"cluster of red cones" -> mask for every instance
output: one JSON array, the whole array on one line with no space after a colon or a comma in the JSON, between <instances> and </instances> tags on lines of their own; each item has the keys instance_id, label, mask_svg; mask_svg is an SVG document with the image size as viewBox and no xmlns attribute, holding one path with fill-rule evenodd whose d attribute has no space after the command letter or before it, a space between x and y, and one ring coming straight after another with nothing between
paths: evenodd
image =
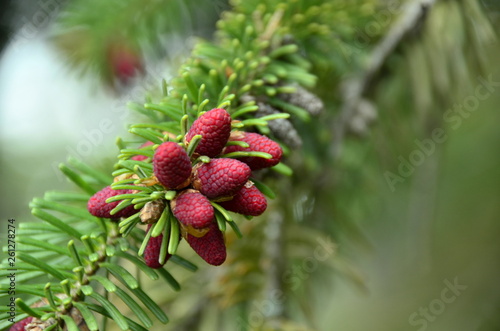
<instances>
[{"instance_id":1,"label":"cluster of red cones","mask_svg":"<svg viewBox=\"0 0 500 331\"><path fill-rule=\"evenodd\" d=\"M155 179L167 190L178 192L170 202L170 209L180 224L182 236L199 256L212 265L220 265L226 260L226 250L223 234L217 225L213 203L217 203L227 210L249 216L257 216L263 213L268 205L266 199L250 179L252 171L274 166L280 162L282 151L279 144L260 134L237 131L231 131L231 117L225 109L212 109L197 118L185 136L183 145L172 141L164 142L156 148L152 161ZM88 209L91 214L98 217L113 218L128 217L138 212L131 205L111 216L110 211L118 205L120 201L106 203L106 199L121 194L132 193L132 190L114 190L108 186L91 197L88 203ZM160 263L159 256L163 235L150 238L144 252L144 258L147 265L153 268L161 268L170 256ZM225 158L223 155L236 152L262 152L270 154L270 159L254 156L244 156L240 158ZM188 155L187 149L194 138L197 144L192 155ZM196 162L201 155L209 158L209 162ZM137 156L132 159L147 162L147 157ZM242 142L228 144L231 140ZM144 146L152 144L147 142ZM148 230L152 227L149 223Z\"/></svg>"}]
</instances>

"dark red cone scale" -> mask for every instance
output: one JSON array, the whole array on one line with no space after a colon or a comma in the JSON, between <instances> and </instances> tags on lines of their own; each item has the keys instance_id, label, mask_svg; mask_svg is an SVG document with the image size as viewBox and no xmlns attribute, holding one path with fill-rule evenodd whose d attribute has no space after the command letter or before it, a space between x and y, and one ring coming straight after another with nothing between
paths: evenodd
<instances>
[{"instance_id":1,"label":"dark red cone scale","mask_svg":"<svg viewBox=\"0 0 500 331\"><path fill-rule=\"evenodd\" d=\"M237 151L248 152L252 151L269 153L272 157L271 159L267 159L258 157L242 157L238 159L250 166L251 170L257 170L274 166L280 162L283 153L281 148L278 143L264 136L257 133L247 132L239 132L232 135L230 139L232 141L242 141L248 143L250 147L246 148L235 145L226 147L224 153L239 152Z\"/></svg>"},{"instance_id":2,"label":"dark red cone scale","mask_svg":"<svg viewBox=\"0 0 500 331\"><path fill-rule=\"evenodd\" d=\"M144 251L144 259L147 266L151 268L156 269L161 268L171 256L168 252L165 261L162 265L159 261L160 253L161 246L163 238L163 234L158 235L160 236L154 237L150 237L150 238ZM149 232L152 226L152 225L150 224L147 229Z\"/></svg>"},{"instance_id":3,"label":"dark red cone scale","mask_svg":"<svg viewBox=\"0 0 500 331\"><path fill-rule=\"evenodd\" d=\"M109 185L93 195L89 200L87 206L88 210L93 216L105 218L115 218L128 217L138 212L138 210L135 210L133 204L121 210L112 216L109 212L116 207L121 201L117 201L109 203L105 203L107 199L114 196L124 194L128 194L134 192L131 190L113 190Z\"/></svg>"},{"instance_id":4,"label":"dark red cone scale","mask_svg":"<svg viewBox=\"0 0 500 331\"><path fill-rule=\"evenodd\" d=\"M205 155L210 157L214 157L220 154L229 138L231 130L231 117L225 109L220 108L216 108L205 113L195 120L190 129L186 135L186 141L188 144L195 135L201 135L202 138L195 150L195 152L201 155Z\"/></svg>"},{"instance_id":5,"label":"dark red cone scale","mask_svg":"<svg viewBox=\"0 0 500 331\"><path fill-rule=\"evenodd\" d=\"M147 156L143 155L137 155L131 158L131 160L133 160L142 161L147 159ZM147 141L138 148L141 149L148 146L153 145L154 143L150 141Z\"/></svg>"},{"instance_id":6,"label":"dark red cone scale","mask_svg":"<svg viewBox=\"0 0 500 331\"><path fill-rule=\"evenodd\" d=\"M160 183L167 188L172 189L176 188L187 180L191 174L192 167L190 159L183 147L176 143L168 141L162 144L157 148L153 157L153 165L154 173Z\"/></svg>"},{"instance_id":7,"label":"dark red cone scale","mask_svg":"<svg viewBox=\"0 0 500 331\"><path fill-rule=\"evenodd\" d=\"M8 330L13 331L25 331L25 327L30 323L32 322L33 318L34 317L28 317L12 325L10 329Z\"/></svg>"},{"instance_id":8,"label":"dark red cone scale","mask_svg":"<svg viewBox=\"0 0 500 331\"><path fill-rule=\"evenodd\" d=\"M187 233L186 239L195 252L204 260L208 263L215 266L221 265L226 259L226 248L223 233L220 231L216 222L212 222L209 227L209 231L202 237L198 238Z\"/></svg>"},{"instance_id":9,"label":"dark red cone scale","mask_svg":"<svg viewBox=\"0 0 500 331\"><path fill-rule=\"evenodd\" d=\"M267 206L267 201L265 197L254 185L250 183L242 187L234 196L231 200L227 201L220 202L219 204L226 209L240 214L252 216L259 216L266 210Z\"/></svg>"},{"instance_id":10,"label":"dark red cone scale","mask_svg":"<svg viewBox=\"0 0 500 331\"><path fill-rule=\"evenodd\" d=\"M208 163L204 163L196 169L194 176L193 186L210 199L219 197L232 195L238 191L248 180L251 174L251 170L249 166L242 162L234 159L226 158L216 158L218 159L213 159Z\"/></svg>"},{"instance_id":11,"label":"dark red cone scale","mask_svg":"<svg viewBox=\"0 0 500 331\"><path fill-rule=\"evenodd\" d=\"M214 221L214 209L207 198L199 192L193 190L191 191L187 191L181 194L172 201L172 210L174 215L182 224L199 229L205 228Z\"/></svg>"}]
</instances>

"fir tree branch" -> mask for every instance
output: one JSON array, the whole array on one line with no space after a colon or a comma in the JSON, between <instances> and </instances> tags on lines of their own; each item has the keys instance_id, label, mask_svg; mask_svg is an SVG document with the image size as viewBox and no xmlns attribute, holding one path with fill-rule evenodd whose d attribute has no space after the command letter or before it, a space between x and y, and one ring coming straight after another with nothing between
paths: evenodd
<instances>
[{"instance_id":1,"label":"fir tree branch","mask_svg":"<svg viewBox=\"0 0 500 331\"><path fill-rule=\"evenodd\" d=\"M160 144L166 141L175 141L184 144L183 137L192 122L209 107L224 108L238 120L232 127L273 135L267 122L277 119L286 119L289 115L303 121L309 121L311 112L282 95L295 92L297 86L314 87L317 77L311 73L312 65L296 44L285 42L285 38L290 32L297 35L297 44L312 37L327 40L330 36L333 11L331 4L324 4L320 1L297 1L289 4L268 0L266 6L257 6L260 1L236 1L235 8L220 21L218 38L215 42L200 41L190 57L180 69L180 73L172 82L170 90L163 86L163 97L157 102L148 101L143 105L135 104L132 108L150 119L153 124L144 123L131 126L129 131L143 141ZM57 307L54 300L50 301L58 322L75 326L68 318L73 310L80 308L89 325L96 325L89 313L90 309L105 316L112 317L122 329L144 329L133 321L123 316L108 298L108 293L116 293L147 328L152 323L139 305L123 290L107 278L111 273L162 322L166 323L168 319L159 306L143 292L137 279L118 264L118 258L127 258L116 252L130 249L136 252L150 238L140 231L134 231L139 221L138 214L122 219L120 223L109 223L91 216L84 209L71 206L74 201L84 202L79 195L52 194L53 199L68 199L66 205L47 200L33 200L34 214L46 222L44 226L61 236L63 242L68 242L69 254L61 254L53 260L42 250L49 248L56 254L62 252L51 245L41 245L41 236L25 243L43 249L25 260L24 269L31 279L39 276L34 271L45 271L62 280L49 287L66 296L63 304ZM119 159L111 176L124 176L115 186L123 188L138 185L136 192L113 197L106 202L122 200L122 204L113 211L132 205L141 208L148 202L171 197L154 179L151 161L153 149L129 148L137 142L121 143ZM72 158L69 163L75 170L62 164L61 169L71 181L88 194L92 194L113 179L107 174L102 174ZM280 290L281 268L277 263L282 257L281 236L282 218L270 232L277 232L276 237L268 236L269 254L278 267L268 274L270 288ZM68 16L67 24L92 28L92 20L98 18L98 13L89 7L86 11L90 18ZM255 119L253 112L269 103L280 111ZM230 224L236 234L240 233L238 226L224 209L216 208L221 220ZM174 227L179 223L173 221L168 252L174 252L180 239ZM100 25L101 33L107 37L117 27L107 21ZM175 289L179 285L164 268L159 272ZM291 169L280 163L274 170L291 176ZM132 14L143 2L129 0L134 5L127 10ZM66 219L60 219L43 210L65 214ZM247 93L256 99L248 103L242 100ZM146 161L130 160L137 155L146 156ZM253 154L231 155L268 157L268 154ZM275 316L282 316L284 309L282 305ZM125 18L105 15L108 20ZM154 15L157 10L147 10L146 15ZM247 289L243 289L244 294L236 300L244 300ZM91 297L98 305L84 301ZM96 274L104 269L106 277ZM115 7L104 4L109 12ZM322 47L316 47L317 54L322 52ZM100 38L90 38L93 43ZM248 259L256 259L251 254ZM135 263L137 259L127 259Z\"/></svg>"}]
</instances>

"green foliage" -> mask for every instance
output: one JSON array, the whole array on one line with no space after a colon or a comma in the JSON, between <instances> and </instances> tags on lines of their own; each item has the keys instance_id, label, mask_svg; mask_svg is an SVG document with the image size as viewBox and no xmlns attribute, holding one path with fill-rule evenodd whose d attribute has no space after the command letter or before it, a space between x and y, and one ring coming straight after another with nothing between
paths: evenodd
<instances>
[{"instance_id":1,"label":"green foliage","mask_svg":"<svg viewBox=\"0 0 500 331\"><path fill-rule=\"evenodd\" d=\"M98 323L91 310L113 318L120 328L142 330L149 328L153 323L146 310L163 323L168 322L168 318L147 294L140 289L137 276L141 273L153 279L164 278L175 290L179 290L179 285L167 270L157 272L145 266L144 262L126 251L137 250L137 244L133 240L125 241L119 234L118 224L89 215L86 209L86 201L91 195L56 192L48 192L43 199L34 199L31 205L33 214L46 223L32 222L24 222L20 224L18 240L18 250L15 263L17 285L15 291L23 297L29 296L28 300L20 298L16 302L19 309L30 315L50 321L56 319L59 324L63 321L71 329L72 318L65 315L73 309L77 309L91 330L97 330ZM82 180L83 173L77 169L68 167L72 174L69 178L91 190L102 185L98 180L106 176L92 169L95 176L88 180ZM140 321L144 328L124 317L108 297L111 293L117 296ZM119 264L119 258L127 260L136 266L138 273L134 276ZM172 260L194 272L195 268L189 263L180 258ZM43 302L44 299L49 304L36 308L30 308L32 302ZM1 286L2 296L7 295L8 287L3 281ZM0 327L5 328L10 323L4 314ZM6 268L2 268L1 275L3 279L10 273ZM78 168L91 169L88 165L78 161ZM76 160L70 160L74 165ZM136 236L142 235L137 231ZM104 289L105 295L100 294Z\"/></svg>"},{"instance_id":2,"label":"green foliage","mask_svg":"<svg viewBox=\"0 0 500 331\"><path fill-rule=\"evenodd\" d=\"M78 329L75 314L81 317L90 330L104 329L107 321L111 318L121 330L148 330L156 323L170 322L161 305L144 290L144 278L164 282L176 293L184 284L172 275L173 264L194 273L198 266L176 254L164 269L152 270L140 258L150 237L164 234L161 257L179 252L179 225L168 206L150 232L141 229L139 213L115 222L94 217L87 212L86 203L90 196L110 183L116 189L135 189L134 193L115 196L107 201L121 201L112 214L133 204L138 210L150 201L174 198L175 192L165 190L154 181L151 160L157 145L165 141L184 143L184 135L197 116L212 108L225 108L232 116L234 129L258 131L280 142L288 157L289 166L281 163L261 177L285 178L279 190L256 179L255 185L274 202L275 213L269 217L269 224L257 221L239 223L239 219L214 202L218 226L227 236L232 248L232 260L227 267L221 267L218 276L202 294L192 283L182 290L196 302L192 313L173 323L178 331L197 324L203 304L239 310L233 319L250 316L252 300L262 300L262 293L269 286L297 298L299 308L287 308L311 321L306 286L294 293L292 286L277 285L279 274L288 266L300 265L322 234L317 229L333 234L340 228L362 237L353 220L366 219L374 197L377 193L377 159L390 163L384 149L376 145L377 137L395 137L385 149L400 148L414 138L400 125L392 125L391 116L410 128L428 128L440 113L430 111L430 106L447 106L450 90L459 95L470 89L467 82L475 68L483 69L488 62L481 46L496 39L489 24L475 25L465 19L465 12L471 11L475 22L483 17L475 1L443 2L433 11L422 33L399 48L392 50L395 74L365 92L382 107L380 128L367 140L348 139L339 161L330 154L332 119L344 97L333 93L346 73L362 73L371 48L391 26L394 15L362 44L357 41L366 35L365 28L384 7L373 0L340 1L296 0L286 2L275 0L234 0L232 10L222 13L214 40L198 40L192 53L169 84L161 82L161 95L128 105L146 120L129 126L130 139L118 139L119 155L112 174L103 173L72 157L59 168L78 188L78 192L51 191L31 202L32 214L40 221L20 223L16 264L18 320L32 315L59 328ZM197 6L204 11L211 1L77 1L70 4L60 23L61 30L69 32L58 39L63 48L76 49L76 56L71 59L87 68L104 68L110 40L126 41L133 48L159 44L158 35L186 28L179 13ZM299 131L305 147L298 158L269 124L278 120L290 120ZM315 118L308 106L292 102L288 97L304 87L315 91L323 98L329 110L321 119ZM329 260L324 263L363 286L360 275L343 259ZM5 259L0 272L0 297L7 297L7 263ZM0 309L0 330L10 326L6 307ZM279 330L292 330L295 326L282 315ZM271 105L277 113L256 116L263 105ZM186 149L192 157L198 137ZM270 157L264 153L253 152L244 156ZM136 155L146 156L144 161L131 160ZM449 39L450 33L458 31L459 38ZM233 153L224 157L242 157L242 153ZM449 18L449 24L442 25L444 15ZM146 147L138 147L146 141L154 143ZM406 113L400 110L402 104L408 106ZM173 294L164 301L179 299ZM193 162L207 162L201 156ZM465 45L470 43L478 47L468 49ZM456 55L457 46L464 51ZM124 309L133 314L125 316Z\"/></svg>"},{"instance_id":3,"label":"green foliage","mask_svg":"<svg viewBox=\"0 0 500 331\"><path fill-rule=\"evenodd\" d=\"M175 32L188 37L193 30L200 31L213 23L219 11L226 7L224 1L218 1L219 7L215 8L210 0L193 1L161 0L142 0L82 1L70 1L56 28L56 41L63 51L70 55L71 64L83 71L92 71L99 74L104 80L108 81L112 79L112 75L110 63L113 51L129 51L133 54L140 55L141 49L147 49L162 53L166 51L162 46L162 37L170 33ZM196 19L201 13L205 13L205 20Z\"/></svg>"},{"instance_id":4,"label":"green foliage","mask_svg":"<svg viewBox=\"0 0 500 331\"><path fill-rule=\"evenodd\" d=\"M16 263L18 281L31 284L17 287L17 291L28 296L17 300L17 307L27 314L72 330L77 328L70 313L76 309L91 330L97 330L99 322L106 323L106 318L95 318L94 313L114 319L119 328L138 330L150 328L153 322L148 313L152 313L162 323L168 322L168 318L153 300L141 288L138 275L143 274L153 279L162 278L175 290L180 290L179 284L166 269L150 270L134 255L142 250L149 237L136 226L139 221L138 213L117 223L91 216L84 206L90 195L111 182L111 177L74 158L70 158L67 165L62 164L59 169L84 193L50 192L42 199L35 198L31 204L32 214L43 222L24 222L20 228L19 241L20 245ZM233 125L241 129L255 129L268 134L272 133L267 129L268 121L289 117L286 113L256 119L252 113L258 109L254 101L245 102L241 101L243 94L279 100L278 94L295 92L294 83L312 87L317 79L307 71L310 66L297 47L283 42L284 34L276 27L287 24L280 21L284 10L271 7L258 11L262 16L256 24L249 24L243 13L227 14L219 24L220 33L216 42L199 41L193 52L193 56L187 60L169 88L164 83L162 100L141 105L132 103L131 108L148 117L152 122L132 125L128 131L140 139L158 144L171 139L181 141L189 126L202 112L215 107L223 107L240 120ZM115 32L110 26L127 26L119 31L124 39L139 34L143 26L122 22L138 11L139 1L118 2L74 3L63 17L62 26L75 28L77 32L85 35L84 49L103 54L102 49L90 46L89 41L98 42ZM132 185L139 192L110 198L108 202L122 200L113 213L133 203L138 209L151 200L170 197L159 185L134 186L152 178L151 156L153 148L136 149L135 144L121 141L119 160L112 175L124 178L112 184L116 188L128 188ZM175 255L179 241L179 225L167 207L162 220L154 231L157 235L165 228L169 235L168 253ZM139 21L154 25L167 21L157 15L162 2L151 2L141 14ZM226 221L240 237L241 231L226 210L214 203L220 228L225 228ZM134 315L131 319L124 317L114 302L119 299ZM175 256L172 261L192 271L196 268L190 262ZM132 273L120 265L124 259L136 266L137 274ZM102 14L122 7L118 15L109 15L109 21L101 20ZM137 154L149 157L146 161L136 161L129 159ZM1 329L10 324L6 315L2 315ZM48 302L37 308L29 307L34 302ZM279 172L290 172L286 166L276 167ZM282 104L282 110L292 109L292 105ZM84 58L95 58L90 54L83 54ZM6 289L2 284L2 295L6 295Z\"/></svg>"}]
</instances>

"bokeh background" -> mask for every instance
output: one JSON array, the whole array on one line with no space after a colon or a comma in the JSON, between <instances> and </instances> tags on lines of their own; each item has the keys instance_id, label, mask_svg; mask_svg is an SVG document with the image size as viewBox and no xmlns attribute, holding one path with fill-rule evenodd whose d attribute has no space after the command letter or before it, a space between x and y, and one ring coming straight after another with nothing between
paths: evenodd
<instances>
[{"instance_id":1,"label":"bokeh background","mask_svg":"<svg viewBox=\"0 0 500 331\"><path fill-rule=\"evenodd\" d=\"M305 146L289 159L299 175L274 183L283 197L271 205L267 219L292 218L298 225L328 236L335 242L335 253L323 260L314 256L320 244L312 231L312 240L302 242L300 232L284 239L286 265L278 278L286 285L285 298L278 303L266 301L266 294L258 298L246 292L267 292L261 280L269 271L261 267L255 278L231 279L238 283L236 291L217 271L205 270L193 275L182 275L185 289L179 293L148 284L173 321L168 327L159 326L154 330L236 330L234 320L239 308L224 303L231 294L248 295L247 305L255 308L254 320L275 315L275 309L285 309L281 330L359 331L372 330L500 331L500 152L500 70L497 34L500 27L500 5L495 1L440 1L432 8L423 24L397 47L367 93L367 118L350 122L337 157L328 156L337 138L329 123L335 122L343 102L340 86L369 60L371 51L397 21L403 10L395 12L377 35L364 40L364 28L392 5L388 2L366 1L373 18L358 23L355 19L344 21L355 32L350 51L327 54L336 65L319 75L320 83L314 92L325 99L325 110L317 120L299 127ZM117 52L134 61L121 68L104 56L90 65L93 54L77 53L80 36L69 28L74 21L65 17L80 1L26 1L1 2L0 115L0 193L0 219L30 220L29 201L48 190L72 188L56 168L70 154L98 167L111 170L117 151L115 136L126 136L126 126L139 118L125 107L128 101L141 101L146 93L159 87L160 78L170 79L189 52L196 37L211 38L217 18L230 6L224 1L177 2L177 8L160 19L169 23L156 32L158 48L133 43ZM234 243L233 251L255 261L263 256L248 250L244 243ZM272 230L260 226L247 240L260 246L256 232ZM272 326L257 322L257 330L274 330ZM108 44L127 45L119 35ZM398 1L398 9L414 1ZM103 121L111 124L100 130ZM89 1L87 11L96 3ZM96 14L95 20L107 18Z\"/></svg>"}]
</instances>

